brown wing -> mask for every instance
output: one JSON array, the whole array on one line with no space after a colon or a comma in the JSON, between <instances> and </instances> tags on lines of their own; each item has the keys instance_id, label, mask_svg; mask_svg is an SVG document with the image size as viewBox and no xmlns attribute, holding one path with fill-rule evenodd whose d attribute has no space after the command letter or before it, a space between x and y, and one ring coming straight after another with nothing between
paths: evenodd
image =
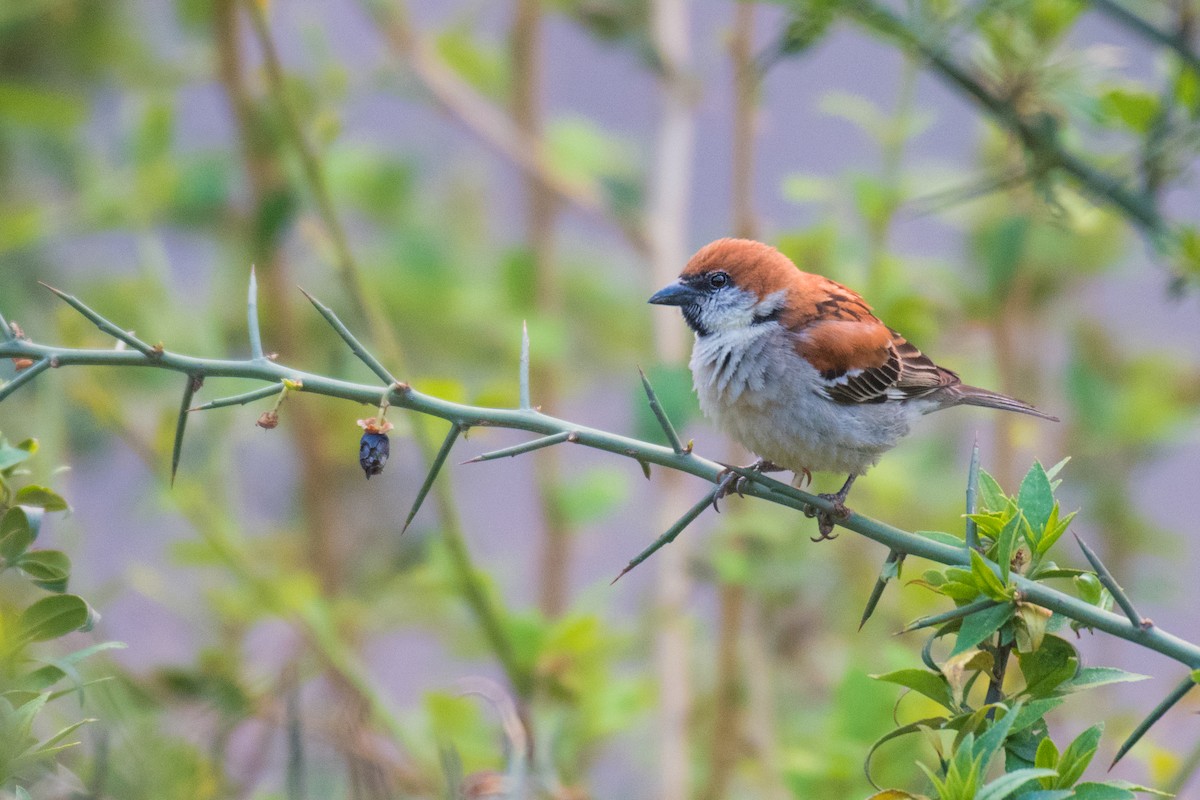
<instances>
[{"instance_id":1,"label":"brown wing","mask_svg":"<svg viewBox=\"0 0 1200 800\"><path fill-rule=\"evenodd\" d=\"M796 350L820 372L825 384L822 390L830 399L844 404L875 403L919 397L960 382L957 375L938 366L899 334L888 328L871 314L865 319L848 321L843 319L825 319L814 321L797 331Z\"/></svg>"}]
</instances>

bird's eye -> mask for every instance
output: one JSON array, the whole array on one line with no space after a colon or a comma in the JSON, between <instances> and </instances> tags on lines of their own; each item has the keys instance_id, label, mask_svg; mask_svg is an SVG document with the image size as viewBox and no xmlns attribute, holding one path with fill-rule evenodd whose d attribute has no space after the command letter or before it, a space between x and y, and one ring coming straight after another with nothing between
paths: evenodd
<instances>
[{"instance_id":1,"label":"bird's eye","mask_svg":"<svg viewBox=\"0 0 1200 800\"><path fill-rule=\"evenodd\" d=\"M710 286L715 289L721 288L728 284L729 280L729 276L723 272L716 272L711 275L708 280Z\"/></svg>"}]
</instances>

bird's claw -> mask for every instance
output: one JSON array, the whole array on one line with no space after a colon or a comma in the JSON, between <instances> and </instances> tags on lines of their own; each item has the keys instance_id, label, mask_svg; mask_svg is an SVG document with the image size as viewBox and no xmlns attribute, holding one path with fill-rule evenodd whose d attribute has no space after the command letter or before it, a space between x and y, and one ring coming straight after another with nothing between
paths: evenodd
<instances>
[{"instance_id":1,"label":"bird's claw","mask_svg":"<svg viewBox=\"0 0 1200 800\"><path fill-rule=\"evenodd\" d=\"M741 473L748 471L763 473L782 470L782 468L764 459L760 459L752 464L740 468L725 463L722 472L718 474L717 487L714 493L712 503L714 510L720 513L718 501L734 493L743 498L745 497L744 492L752 479ZM811 475L806 468L804 471L811 481Z\"/></svg>"},{"instance_id":2,"label":"bird's claw","mask_svg":"<svg viewBox=\"0 0 1200 800\"><path fill-rule=\"evenodd\" d=\"M834 531L836 520L843 520L849 517L850 513L844 502L844 496L837 494L818 494L820 498L830 502L834 507L829 511L823 511L811 506L806 507L805 515L809 517L816 517L818 522L818 537L809 537L812 542L826 541L836 539L837 535Z\"/></svg>"}]
</instances>

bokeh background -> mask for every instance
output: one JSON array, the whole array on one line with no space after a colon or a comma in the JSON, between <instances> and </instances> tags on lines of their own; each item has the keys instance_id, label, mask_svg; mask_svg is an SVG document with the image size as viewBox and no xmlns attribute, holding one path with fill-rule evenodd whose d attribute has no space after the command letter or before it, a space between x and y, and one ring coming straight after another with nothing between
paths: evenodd
<instances>
[{"instance_id":1,"label":"bokeh background","mask_svg":"<svg viewBox=\"0 0 1200 800\"><path fill-rule=\"evenodd\" d=\"M855 488L853 507L905 529L959 531L970 446L978 440L985 468L1012 491L1034 457L1049 465L1069 456L1062 493L1078 524L1146 614L1188 640L1200 639L1196 592L1200 498L1200 311L1194 175L1200 90L1194 67L1099 4L1060 0L900 5L918 40L885 35L846 2L747 3L674 0L272 0L8 0L0 10L0 307L37 341L107 347L102 336L36 285L40 279L73 293L149 341L210 358L248 353L243 299L251 263L258 269L266 347L287 364L362 381L370 377L296 291L299 284L332 306L394 372L427 393L482 404L515 405L522 321L532 336L534 402L558 417L658 440L636 373L642 364L698 451L717 460L746 458L697 415L686 372L687 332L677 314L644 303L703 243L732 233L772 241L802 265L858 288L886 321L967 380L1030 399L1064 420L1057 425L970 409L935 415ZM44 534L75 560L73 585L104 617L80 642L116 639L129 646L88 671L119 676L86 692L84 742L39 789L47 798L440 797L447 772L460 771L481 798L528 735L539 785L550 798L856 798L870 793L861 765L871 743L891 730L897 690L867 676L917 664L922 639L890 634L937 604L921 587L894 585L862 632L858 618L886 553L852 534L812 545L813 521L736 498L612 587L619 568L707 490L700 482L573 447L482 465L456 462L523 439L513 432L472 431L407 534L400 530L444 425L394 412L393 457L382 477L362 480L355 421L374 411L305 395L288 398L275 431L253 425L264 405L193 415L178 480L168 483L178 385L166 375L76 369L47 375L0 406L0 432L42 442L34 477L60 488L74 508ZM1107 719L1101 760L1179 677L1177 666L1122 641L1083 634L1085 659L1154 676L1064 707L1051 720L1067 732ZM1188 792L1199 738L1191 697L1114 774ZM919 51L932 41L1045 137L1016 138ZM1149 206L1149 222L1050 163L1045 144L1068 148ZM915 737L885 745L874 762L881 783L920 788L914 758L933 758ZM315 651L294 618L315 612L366 671L358 684ZM1179 0L1127 5L1189 48L1197 5ZM251 388L212 379L201 400ZM382 707L396 723L384 732L371 719ZM1064 540L1059 562L1083 563Z\"/></svg>"}]
</instances>

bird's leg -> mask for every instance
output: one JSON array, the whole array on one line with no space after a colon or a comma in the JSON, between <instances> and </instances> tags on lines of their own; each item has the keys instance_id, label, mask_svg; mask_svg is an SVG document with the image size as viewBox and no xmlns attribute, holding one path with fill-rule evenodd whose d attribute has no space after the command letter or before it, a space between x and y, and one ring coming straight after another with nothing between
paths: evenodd
<instances>
[{"instance_id":1,"label":"bird's leg","mask_svg":"<svg viewBox=\"0 0 1200 800\"><path fill-rule=\"evenodd\" d=\"M733 468L726 464L724 469L718 476L718 489L713 499L713 508L719 513L718 501L723 498L735 492L740 496L744 496L743 492L749 480L745 475L739 474L737 470L763 473L781 471L785 469L765 459L761 458L751 464L743 467Z\"/></svg>"},{"instance_id":2,"label":"bird's leg","mask_svg":"<svg viewBox=\"0 0 1200 800\"><path fill-rule=\"evenodd\" d=\"M836 519L844 519L850 514L845 505L845 500L857 476L856 474L850 474L843 486L836 494L829 494L823 493L818 496L831 502L835 508L830 512L818 512L817 515L819 536L811 539L815 542L837 538L833 532Z\"/></svg>"}]
</instances>

